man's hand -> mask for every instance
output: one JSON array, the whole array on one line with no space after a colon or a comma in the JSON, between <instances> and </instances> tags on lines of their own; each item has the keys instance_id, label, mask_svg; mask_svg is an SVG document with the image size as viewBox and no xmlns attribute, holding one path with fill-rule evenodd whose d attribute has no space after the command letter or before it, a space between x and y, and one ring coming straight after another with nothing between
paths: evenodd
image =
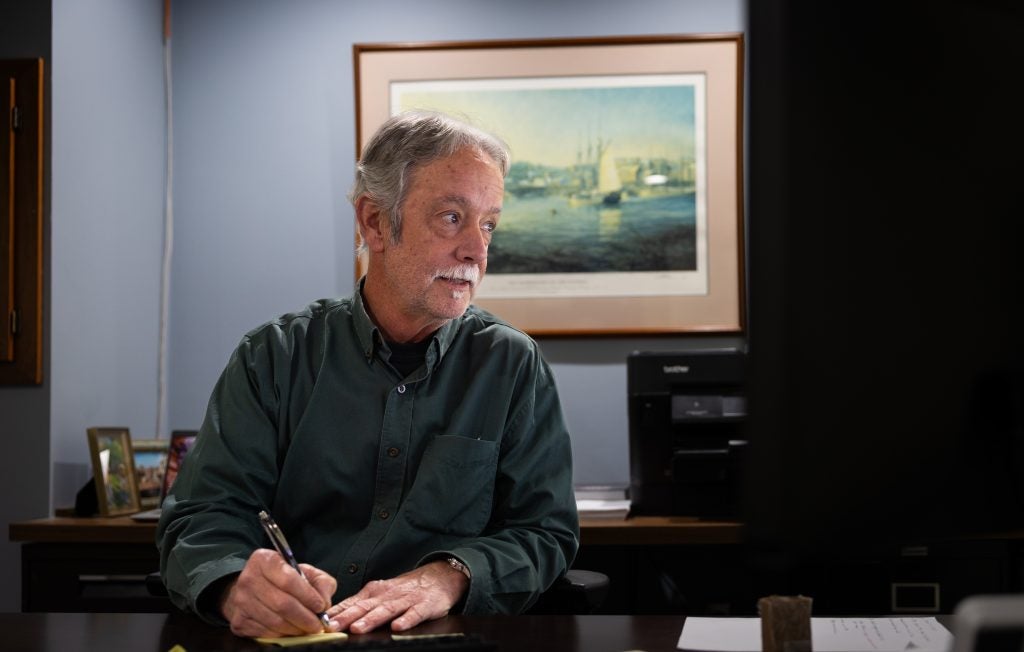
<instances>
[{"instance_id":1,"label":"man's hand","mask_svg":"<svg viewBox=\"0 0 1024 652\"><path fill-rule=\"evenodd\" d=\"M368 632L390 621L392 631L405 631L425 621L444 617L461 598L468 589L470 579L444 561L434 561L390 580L380 580L369 582L360 591L332 607L327 614L342 630L348 629L353 633L363 633Z\"/></svg>"},{"instance_id":2,"label":"man's hand","mask_svg":"<svg viewBox=\"0 0 1024 652\"><path fill-rule=\"evenodd\" d=\"M299 575L277 552L267 549L258 549L252 553L241 573L222 593L220 610L229 623L233 633L239 636L255 637L260 636L272 637L298 635L322 632L323 626L317 615L328 607L337 585L333 577L317 568L304 564L299 565L306 579Z\"/></svg>"}]
</instances>

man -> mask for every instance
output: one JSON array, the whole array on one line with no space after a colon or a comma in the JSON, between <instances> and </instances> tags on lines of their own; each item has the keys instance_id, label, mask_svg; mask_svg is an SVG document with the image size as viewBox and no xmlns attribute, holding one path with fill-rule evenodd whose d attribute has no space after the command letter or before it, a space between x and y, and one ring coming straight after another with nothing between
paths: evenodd
<instances>
[{"instance_id":1,"label":"man","mask_svg":"<svg viewBox=\"0 0 1024 652\"><path fill-rule=\"evenodd\" d=\"M569 567L578 547L578 521L571 486L571 446L550 370L532 339L470 303L486 270L488 245L500 218L508 154L499 140L441 114L413 112L389 120L370 141L359 164L351 197L368 266L366 274L350 298L320 301L249 332L232 355L213 392L201 431L166 501L157 534L163 579L175 604L245 636L284 636L321 631L318 614L327 609L331 629L362 633L387 624L399 632L458 608L467 613L514 613L524 610ZM256 515L262 509L275 516L301 564L304 578L271 549Z\"/></svg>"}]
</instances>

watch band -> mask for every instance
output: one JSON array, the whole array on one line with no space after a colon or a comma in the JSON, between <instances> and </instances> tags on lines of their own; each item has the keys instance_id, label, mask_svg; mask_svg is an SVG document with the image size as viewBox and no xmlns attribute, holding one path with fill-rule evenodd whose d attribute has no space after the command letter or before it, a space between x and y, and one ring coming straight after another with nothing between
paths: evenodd
<instances>
[{"instance_id":1,"label":"watch band","mask_svg":"<svg viewBox=\"0 0 1024 652\"><path fill-rule=\"evenodd\" d=\"M446 560L449 565L454 569L457 570L463 574L469 579L473 578L469 569L463 562L458 559L454 557L448 557Z\"/></svg>"}]
</instances>

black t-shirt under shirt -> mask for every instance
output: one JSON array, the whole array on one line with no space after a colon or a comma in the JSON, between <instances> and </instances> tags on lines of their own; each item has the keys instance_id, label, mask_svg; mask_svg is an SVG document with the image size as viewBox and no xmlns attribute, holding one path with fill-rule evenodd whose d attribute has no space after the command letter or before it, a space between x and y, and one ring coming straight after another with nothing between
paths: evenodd
<instances>
[{"instance_id":1,"label":"black t-shirt under shirt","mask_svg":"<svg viewBox=\"0 0 1024 652\"><path fill-rule=\"evenodd\" d=\"M389 342L387 344L391 351L389 362L404 378L420 367L424 362L426 351L431 341L430 336L419 342L404 344Z\"/></svg>"}]
</instances>

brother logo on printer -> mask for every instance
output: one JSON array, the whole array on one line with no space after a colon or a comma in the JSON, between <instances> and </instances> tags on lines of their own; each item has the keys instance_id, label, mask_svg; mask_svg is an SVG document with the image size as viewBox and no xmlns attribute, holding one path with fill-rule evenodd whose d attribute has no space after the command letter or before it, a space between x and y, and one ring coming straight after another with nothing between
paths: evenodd
<instances>
[{"instance_id":1,"label":"brother logo on printer","mask_svg":"<svg viewBox=\"0 0 1024 652\"><path fill-rule=\"evenodd\" d=\"M688 373L689 367L685 365L663 365L663 372L667 374L673 374Z\"/></svg>"}]
</instances>

